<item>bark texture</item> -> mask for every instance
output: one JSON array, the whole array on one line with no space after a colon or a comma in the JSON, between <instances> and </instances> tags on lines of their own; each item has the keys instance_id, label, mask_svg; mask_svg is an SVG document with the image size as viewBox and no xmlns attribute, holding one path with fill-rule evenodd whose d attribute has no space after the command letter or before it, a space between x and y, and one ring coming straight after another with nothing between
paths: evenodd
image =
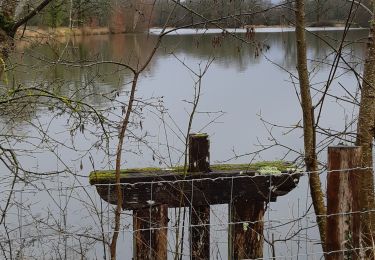
<instances>
[{"instance_id":1,"label":"bark texture","mask_svg":"<svg viewBox=\"0 0 375 260\"><path fill-rule=\"evenodd\" d=\"M167 253L168 209L167 205L159 205L157 206L153 206L145 209L135 210L133 213L133 228L135 232L133 236L134 242L134 260L162 260L167 259Z\"/></svg>"},{"instance_id":2,"label":"bark texture","mask_svg":"<svg viewBox=\"0 0 375 260\"><path fill-rule=\"evenodd\" d=\"M308 73L306 51L305 26L304 0L296 0L296 8L295 12L296 18L296 31L297 53L297 67L299 78L301 101L303 116L304 146L306 170L311 173L309 175L309 182L312 200L317 219L323 250L325 250L325 229L326 221L325 217L321 217L322 215L326 215L326 210L323 198L323 194L319 177L318 170L316 150L316 138L314 122L314 111L312 103Z\"/></svg>"},{"instance_id":3,"label":"bark texture","mask_svg":"<svg viewBox=\"0 0 375 260\"><path fill-rule=\"evenodd\" d=\"M229 239L229 259L233 260L240 259L258 259L263 258L263 252L264 236L263 232L264 226L265 202L260 200L249 200L241 198L232 202L229 206L231 207L230 222L240 224L230 224L228 233Z\"/></svg>"},{"instance_id":4,"label":"bark texture","mask_svg":"<svg viewBox=\"0 0 375 260\"><path fill-rule=\"evenodd\" d=\"M375 43L373 34L375 27L374 21L373 20L371 27L367 45L367 55L364 68L363 80L357 130L357 137L356 144L362 147L362 167L373 167L373 159L372 155L373 151L372 147L373 143L375 124ZM374 242L375 220L375 214L367 212L375 208L374 195L374 182L373 171L371 168L362 170L360 204L361 210L366 212L361 214L361 226L363 247L372 247ZM368 259L374 259L373 250L369 250L365 253Z\"/></svg>"},{"instance_id":5,"label":"bark texture","mask_svg":"<svg viewBox=\"0 0 375 260\"><path fill-rule=\"evenodd\" d=\"M359 208L360 180L361 176L360 170L346 170L360 167L361 163L361 147L338 146L328 148L328 168L329 172L327 178L327 223L326 230L327 238L326 247L327 251L326 260L360 259L360 252L356 249L360 247L360 214L344 214L351 212L357 212L361 209Z\"/></svg>"},{"instance_id":6,"label":"bark texture","mask_svg":"<svg viewBox=\"0 0 375 260\"><path fill-rule=\"evenodd\" d=\"M192 225L196 225L191 228L191 238L192 260L206 259L210 259L210 206L209 204L197 206L193 198L191 210L191 221ZM188 172L210 172L210 162L209 143L209 139L207 134L189 134L189 165Z\"/></svg>"}]
</instances>

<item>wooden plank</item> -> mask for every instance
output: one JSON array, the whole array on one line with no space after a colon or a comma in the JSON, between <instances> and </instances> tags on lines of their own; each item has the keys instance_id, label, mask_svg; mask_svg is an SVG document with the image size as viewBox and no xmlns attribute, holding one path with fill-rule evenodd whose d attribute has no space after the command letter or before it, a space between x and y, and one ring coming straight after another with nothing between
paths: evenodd
<instances>
[{"instance_id":1,"label":"wooden plank","mask_svg":"<svg viewBox=\"0 0 375 260\"><path fill-rule=\"evenodd\" d=\"M190 221L192 226L190 231L191 235L191 259L193 260L210 259L210 204L205 200L199 197L206 197L206 194L201 192L198 198L194 192L194 186L201 186L201 184L197 182L192 182L192 188L191 201L192 205L190 207L191 215L191 219ZM209 142L208 135L204 134L189 134L189 165L188 172L199 172L210 173L210 165Z\"/></svg>"},{"instance_id":2,"label":"wooden plank","mask_svg":"<svg viewBox=\"0 0 375 260\"><path fill-rule=\"evenodd\" d=\"M233 260L242 259L254 259L263 258L263 247L264 237L263 232L264 224L263 219L265 211L265 202L261 200L235 199L229 206L229 215L230 223L239 223L237 224L229 224L228 239L228 243L229 259Z\"/></svg>"},{"instance_id":3,"label":"wooden plank","mask_svg":"<svg viewBox=\"0 0 375 260\"><path fill-rule=\"evenodd\" d=\"M134 260L162 260L167 259L167 236L168 216L168 207L165 205L160 205L158 206L153 206L143 209L138 209L133 212L133 225L134 233L133 237L134 249Z\"/></svg>"},{"instance_id":4,"label":"wooden plank","mask_svg":"<svg viewBox=\"0 0 375 260\"><path fill-rule=\"evenodd\" d=\"M359 170L353 170L361 165L361 147L338 146L328 148L328 165L327 186L327 223L326 232L327 236L326 245L327 250L326 259L330 260L351 259L359 259L359 252L356 248L360 248L360 215L355 213L346 214L346 213L359 211L359 194L360 190L359 177Z\"/></svg>"},{"instance_id":5,"label":"wooden plank","mask_svg":"<svg viewBox=\"0 0 375 260\"><path fill-rule=\"evenodd\" d=\"M182 174L154 175L150 174L146 176L127 178L121 178L123 190L123 208L129 210L148 207L152 203L156 205L161 204L166 204L171 208L182 206L189 207L193 199L195 206L210 204L211 205L228 203L233 199L242 197L257 200L268 200L275 201L278 196L285 195L296 187L299 181L300 175L299 173L265 175L255 175L255 172L237 171L218 171L218 172L186 174L185 178ZM112 204L116 204L116 194L114 191L114 185L96 184L97 190L102 199ZM183 191L183 200L180 201L181 196L179 191Z\"/></svg>"}]
</instances>

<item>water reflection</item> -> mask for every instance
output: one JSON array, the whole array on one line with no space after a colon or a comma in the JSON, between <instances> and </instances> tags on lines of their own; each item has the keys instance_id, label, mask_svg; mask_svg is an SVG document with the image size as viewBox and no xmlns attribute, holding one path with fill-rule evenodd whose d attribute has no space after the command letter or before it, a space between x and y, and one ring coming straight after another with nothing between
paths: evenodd
<instances>
[{"instance_id":1,"label":"water reflection","mask_svg":"<svg viewBox=\"0 0 375 260\"><path fill-rule=\"evenodd\" d=\"M155 35L138 34L130 35L105 35L73 38L67 42L40 45L31 47L25 46L18 48L18 52L11 57L11 66L16 68L9 71L9 85L20 84L39 84L44 81L48 86L64 85L61 89L61 94L68 95L75 93L81 96L91 94L98 99L91 100L92 103L99 104L106 101L100 99L100 93L107 93L111 91L120 90L127 85L131 79L132 73L123 67L106 63L101 65L86 67L88 63L104 61L112 61L124 63L136 68L142 65L148 58L154 47L157 39ZM295 34L290 32L282 33L261 33L255 34L255 43L248 44L228 35L175 35L167 36L163 39L161 47L148 67L146 74L152 77L160 59L164 59L173 54L196 59L206 60L215 56L217 64L226 68L233 68L240 72L246 71L249 67L260 63L266 58L262 55L258 55L260 50L275 63L289 70L295 71L296 60ZM336 31L332 32L323 32L307 33L308 52L310 57L315 60L323 60L332 55L333 51L328 45L317 37L321 37L337 48L342 32ZM351 57L363 57L363 45L354 43L346 48L351 51ZM349 32L347 41L363 38L367 34L366 30ZM56 64L56 63L74 62L74 66ZM238 34L238 37L248 40L244 34ZM319 65L330 67L329 61Z\"/></svg>"},{"instance_id":2,"label":"water reflection","mask_svg":"<svg viewBox=\"0 0 375 260\"><path fill-rule=\"evenodd\" d=\"M173 135L176 151L181 151L183 136L175 136L187 127L189 104L183 101L191 100L194 82L186 65L197 72L208 59L216 58L203 81L203 89L200 110L207 112L224 111L226 115L220 127L206 126L212 120L213 114L205 113L198 114L193 125L193 131L212 131L220 149L213 151L213 157L217 160L225 160L233 154L233 146L243 153L254 149L259 137L267 138L264 126L259 121L260 115L275 123L281 121L288 125L297 123L300 119L299 105L288 72L295 74L296 60L295 35L292 31L282 33L255 33L255 44L248 44L227 35L171 35L164 38L159 49L141 78L136 96L144 104L152 101L157 107L160 99L154 97L162 97L162 105L172 119L171 125L176 125L165 133ZM2 94L17 86L35 86L49 91L61 97L67 97L93 105L107 115L115 122L119 122L128 94L129 84L132 79L132 73L122 66L99 62L104 61L121 62L135 67L140 66L148 59L153 50L157 39L155 35L139 34L129 35L107 35L73 38L69 41L48 43L40 45L20 46L9 61L8 67L13 68L7 72L8 83L1 88ZM335 52L325 43L318 39L316 35L328 42L334 47L338 47L343 32L337 31L307 33L308 53L312 70L311 78L315 88L322 87L328 75ZM47 110L56 105L53 101L41 102L37 99L26 101L27 109L15 109L11 106L6 106L0 114L4 125L10 129L18 127L23 121L29 122L40 117L47 121L49 117L53 118L55 113ZM158 137L163 132L160 111L138 113L134 127L134 135ZM366 36L367 30L357 30L348 32L343 52L347 60L353 64L361 60L364 54L364 44L354 42ZM323 126L339 130L344 127L347 109L327 101L330 113L325 113L321 122ZM338 79L347 89L354 91L357 85L355 78L350 75L345 75ZM155 164L150 158L154 158L155 153L136 159L131 157L130 161L135 166ZM279 132L276 137L280 137L292 147L299 147L301 143L295 137L288 137ZM162 148L157 147L160 163L165 164L169 155ZM234 132L247 140L228 140L227 135ZM339 73L344 73L346 65L341 63ZM177 162L182 157L179 153L172 162ZM330 89L340 94L339 86ZM273 151L268 154L272 158L278 153ZM330 117L331 112L343 116ZM257 56L260 47L264 52ZM245 34L236 35L247 39ZM244 122L243 113L248 115ZM232 127L241 124L241 128ZM162 142L168 142L164 136Z\"/></svg>"},{"instance_id":3,"label":"water reflection","mask_svg":"<svg viewBox=\"0 0 375 260\"><path fill-rule=\"evenodd\" d=\"M269 33L261 33L255 33L254 38L250 39L244 34L238 34L234 37L228 34L222 35L223 34L183 35L166 35L163 39L162 44L162 48L179 53L185 53L199 57L216 56L225 58L234 63L238 57L238 47L248 47L247 50L250 54L254 54L254 46L258 44L263 43L278 49L289 56L295 58L293 50L295 50L295 36L294 32ZM42 53L48 56L53 56L47 51L52 48L55 54L61 54L58 50L62 50L68 44L69 51L65 52L66 57L76 57L77 60L91 58L95 57L118 61L125 61L132 66L143 63L154 47L157 39L157 35L149 34L116 34L112 35L83 36L71 38L68 42L54 43L55 47L46 48L49 44L41 45L39 51L43 49ZM314 56L325 56L330 49L322 39L337 48L344 32L340 31L319 31L317 32L306 32L308 49L313 51ZM367 30L354 30L349 32L345 40L347 42L357 41L366 38L367 34ZM25 50L30 49L30 46L21 46L21 50ZM214 42L218 37L220 44Z\"/></svg>"},{"instance_id":4,"label":"water reflection","mask_svg":"<svg viewBox=\"0 0 375 260\"><path fill-rule=\"evenodd\" d=\"M199 110L193 124L193 131L204 131L210 133L212 146L211 158L213 162L226 160L236 154L249 153L259 148L259 141L265 145L269 140L269 134L259 117L278 124L295 125L300 121L301 117L298 101L286 70L295 73L296 50L294 33L280 33L263 33L255 34L257 46L263 48L263 55L257 55L257 48L228 36L214 35L173 35L164 37L160 48L140 80L137 96L139 108L153 97L163 96L163 106L170 117L163 121L155 111L147 108L135 116L131 130L133 139L129 139L125 157L126 167L137 167L159 165L165 166L168 159L167 143L174 153L172 163L180 162L183 149L183 134L187 127L190 106L189 102L194 94L194 77L184 64L196 71L211 58L215 60L204 79ZM134 34L79 37L66 42L19 46L7 65L10 69L7 74L8 83L2 85L1 90L3 94L18 86L33 86L53 92L59 96L82 100L107 113L116 123L122 115L122 108L110 114L114 107L119 106L116 100L126 101L128 87L132 77L130 71L120 66L107 63L93 66L85 65L98 61L113 61L125 63L135 67L140 66L149 56L155 45L156 37L152 35ZM30 137L38 136L35 147L31 138L17 144L25 151L31 152L24 158L20 158L25 168L41 172L56 169L67 169L63 184L67 187L77 184L87 184L87 174L94 168L99 169L114 168L108 154L98 151L94 145L100 138L95 136L97 129L93 128L91 133L79 133L74 137L70 136L69 116L57 114L47 109L56 105L51 100L25 99L23 104L6 107L0 114L3 134L11 135L13 130L20 128ZM76 199L70 202L69 224L95 236L101 226L91 219L93 212L81 204L97 197L95 189L89 186L86 191L76 190ZM318 88L327 79L333 52L331 48L311 34L307 34L310 67L318 66L312 81ZM271 206L267 219L290 219L286 208L300 216L309 209L299 208L299 198L307 198L307 182L301 181L300 187ZM329 99L321 122L323 126L339 130L344 128L348 107ZM283 145L292 147L298 152L302 147L301 132L297 130L289 135L282 130L272 133ZM52 200L46 193L40 192L33 198L29 198L29 203L45 215L59 215L58 209L45 212L43 208L50 205ZM358 43L347 46L344 51L350 62L355 63L363 57L364 46ZM258 155L255 159L279 159L285 155L284 150L276 148ZM318 34L337 48L342 32L320 32ZM344 76L338 80L350 90L356 89L356 82L351 75ZM35 125L44 127L53 138L60 142L57 149L56 142L50 143L46 142L44 134L35 130ZM351 31L348 36L347 41L360 39L367 35L367 31ZM129 231L121 249L130 258L131 247ZM288 234L290 226L285 226L285 230L276 229L276 236L283 238ZM113 153L117 136L115 131L109 143L109 152ZM134 140L147 132L147 147ZM55 187L61 184L52 178L50 182L43 183L40 187ZM213 120L212 110L227 112L218 120ZM284 255L292 254L288 244L277 250ZM213 234L217 238L227 237L224 230ZM127 219L124 229L131 228L131 220ZM35 219L36 210L24 220ZM242 162L249 162L253 157L241 157ZM216 251L225 252L225 246L219 245ZM99 208L100 200L95 200L91 203ZM318 246L311 244L305 246L319 250ZM309 230L309 236L316 237L316 232ZM102 212L108 213L110 209L104 208ZM294 153L286 159L297 157ZM338 91L336 81L333 90ZM34 231L31 224L30 235ZM338 73L345 72L343 67ZM96 230L89 230L94 225ZM302 201L308 206L308 201ZM87 149L93 152L86 153ZM56 159L57 155L62 162Z\"/></svg>"},{"instance_id":5,"label":"water reflection","mask_svg":"<svg viewBox=\"0 0 375 260\"><path fill-rule=\"evenodd\" d=\"M258 137L267 138L264 127L259 121L259 115L265 116L269 120L276 122L282 121L286 124L296 124L300 119L298 104L293 85L287 82L289 75L286 71L295 74L296 60L295 36L293 32L282 33L255 33L255 43L248 44L227 35L172 35L164 37L160 47L140 80L136 97L151 103L150 98L161 97L164 108L172 119L170 124L179 126L167 131L175 140L175 149L181 151L183 136L174 136L182 130L187 128L189 105L182 100L191 100L194 84L191 74L182 63L196 71L209 59L216 58L203 81L203 90L200 111L223 111L227 113L221 127L206 126L212 119L212 114L198 114L194 123L193 131L212 131L220 149L211 152L216 160L224 160L231 156L235 146L241 154L253 150ZM93 105L115 121L119 122L128 93L129 85L132 79L132 73L124 67L107 63L100 64L100 61L111 61L124 63L135 67L140 66L146 61L153 50L157 39L155 35L139 34L129 35L105 35L73 38L66 42L53 42L40 45L20 45L9 61L8 67L13 68L7 72L8 84L1 88L2 93L8 93L10 89L20 86L35 86L49 91L61 97L67 97ZM21 109L22 105L5 106L0 115L3 124L8 129L25 128L32 120L40 117L46 121L57 113L49 110L58 102L29 99L24 101L28 109ZM311 33L307 33L308 55L311 61L309 66L314 69L311 80L315 88L319 88L327 78L334 52L331 47L324 43ZM142 115L138 114L134 125L134 135L159 137L162 132L159 111L143 111ZM332 119L329 112L323 115L322 125L339 130L344 127L346 116L341 107L332 105L326 106L339 115ZM354 64L363 57L364 47L361 43L347 44L343 52L348 61ZM314 32L337 48L342 34L339 30L328 32ZM129 160L133 166L156 164L149 158L154 158L155 154L148 154L137 159L133 157ZM349 31L346 39L347 43L361 39L367 34L367 30ZM355 78L345 74L340 79L347 89L355 90L356 84ZM280 133L276 136L284 139L291 148L301 144L293 137L287 137ZM169 160L166 151L158 147L158 155L162 164ZM245 140L228 140L227 135L234 132ZM172 162L177 162L181 157L179 153ZM258 49L263 48L263 54L257 55ZM277 152L273 151L268 156L274 157ZM244 122L243 113L247 113L247 118ZM247 39L245 34L236 35ZM244 127L232 128L239 124ZM86 66L98 62L98 65ZM338 71L343 74L344 68ZM162 141L167 142L166 137Z\"/></svg>"}]
</instances>

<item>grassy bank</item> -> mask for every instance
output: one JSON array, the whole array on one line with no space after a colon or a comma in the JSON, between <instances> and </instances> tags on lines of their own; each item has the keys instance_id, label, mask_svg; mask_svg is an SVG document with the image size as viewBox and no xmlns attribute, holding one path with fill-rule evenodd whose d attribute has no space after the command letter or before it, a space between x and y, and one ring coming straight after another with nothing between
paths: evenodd
<instances>
[{"instance_id":1,"label":"grassy bank","mask_svg":"<svg viewBox=\"0 0 375 260\"><path fill-rule=\"evenodd\" d=\"M24 30L25 29L21 28L17 31L16 38L26 37L29 38L53 38L77 36L100 35L111 34L109 28L105 27L96 27L94 28L92 27L72 28L66 27L50 28L28 27Z\"/></svg>"}]
</instances>

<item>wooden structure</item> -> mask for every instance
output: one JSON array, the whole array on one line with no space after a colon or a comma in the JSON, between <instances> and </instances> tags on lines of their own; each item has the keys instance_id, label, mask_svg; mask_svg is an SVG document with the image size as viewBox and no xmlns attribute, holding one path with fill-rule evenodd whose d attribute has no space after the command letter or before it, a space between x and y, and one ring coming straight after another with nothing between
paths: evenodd
<instances>
[{"instance_id":1,"label":"wooden structure","mask_svg":"<svg viewBox=\"0 0 375 260\"><path fill-rule=\"evenodd\" d=\"M286 194L296 187L299 181L300 174L293 169L291 165L283 162L272 162L236 165L210 165L209 154L209 142L207 134L191 134L189 140L189 164L187 173L182 166L171 169L131 169L122 171L121 180L123 195L123 209L133 210L134 221L133 225L135 246L134 259L166 259L167 251L167 208L189 207L191 211L191 239L192 259L209 259L210 249L209 234L210 205L219 204L229 204L229 218L230 222L228 235L229 253L231 259L254 258L261 258L263 254L263 218L266 204L275 201L277 197ZM97 171L90 174L90 183L96 186L97 191L103 200L113 204L117 201L114 182L114 171Z\"/></svg>"},{"instance_id":2,"label":"wooden structure","mask_svg":"<svg viewBox=\"0 0 375 260\"><path fill-rule=\"evenodd\" d=\"M327 254L326 259L333 260L356 259L360 259L360 254L359 250L360 246L360 209L359 202L361 162L361 147L353 147L345 146L328 147L328 164L327 187L327 207L326 244Z\"/></svg>"}]
</instances>

